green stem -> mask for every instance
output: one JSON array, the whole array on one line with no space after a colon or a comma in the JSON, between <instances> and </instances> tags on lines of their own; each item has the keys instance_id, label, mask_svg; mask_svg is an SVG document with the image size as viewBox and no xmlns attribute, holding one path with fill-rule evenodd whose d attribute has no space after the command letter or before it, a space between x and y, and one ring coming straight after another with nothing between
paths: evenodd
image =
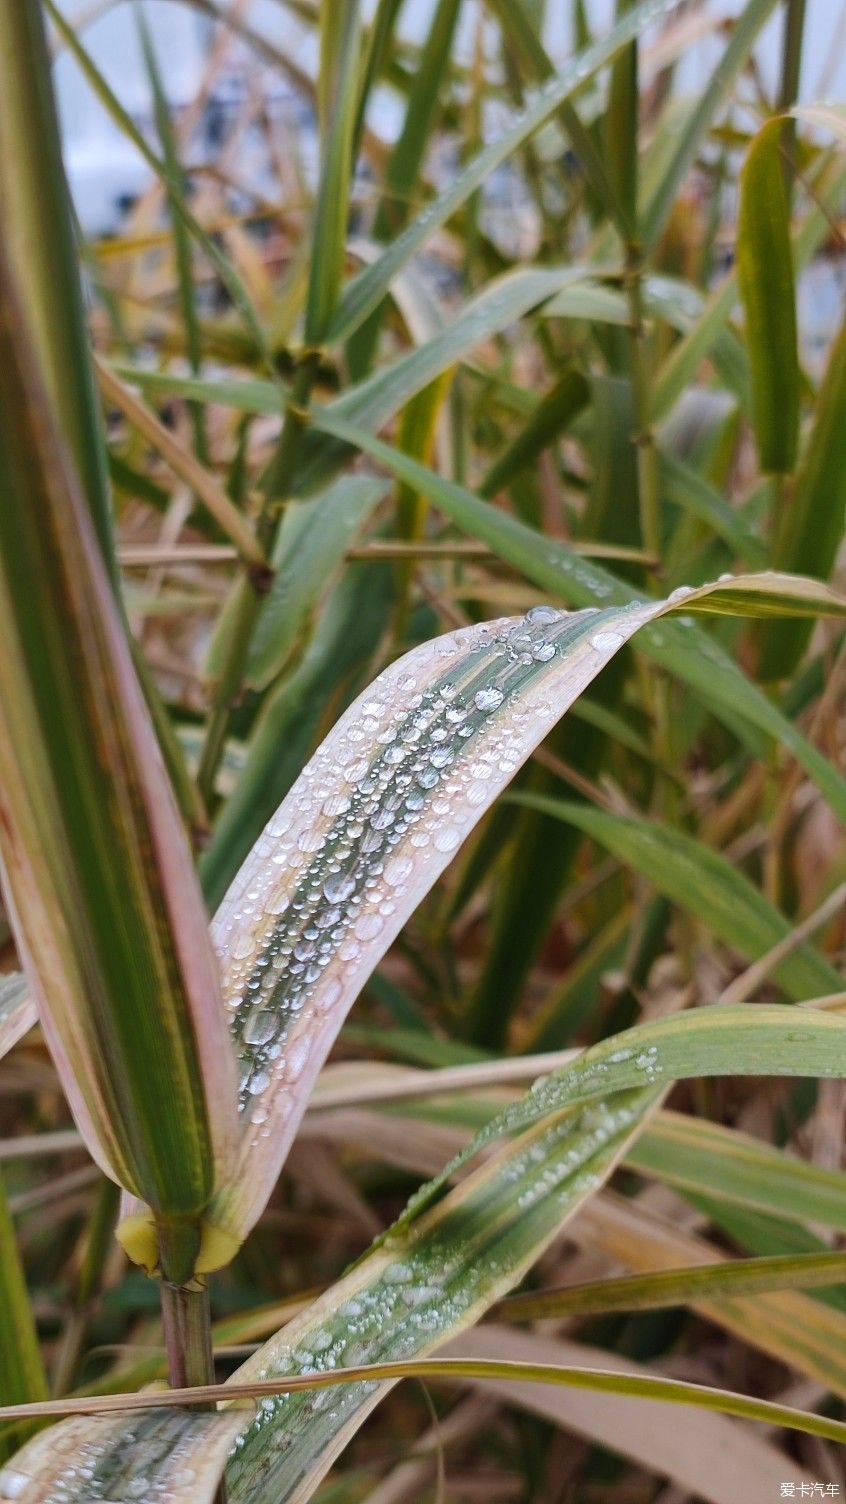
<instances>
[{"instance_id":1,"label":"green stem","mask_svg":"<svg viewBox=\"0 0 846 1504\"><path fill-rule=\"evenodd\" d=\"M648 554L659 560L661 556L660 501L660 471L654 431L652 424L642 296L643 257L640 245L631 239L626 246L624 279L629 313L630 362L634 423L633 441L637 447L637 468L642 544Z\"/></svg>"},{"instance_id":2,"label":"green stem","mask_svg":"<svg viewBox=\"0 0 846 1504\"><path fill-rule=\"evenodd\" d=\"M800 82L802 51L805 23L806 0L787 0L784 27L781 73L777 105L779 112L785 112L791 108L797 99ZM795 120L785 122L782 138L785 180L790 195L795 169Z\"/></svg>"}]
</instances>

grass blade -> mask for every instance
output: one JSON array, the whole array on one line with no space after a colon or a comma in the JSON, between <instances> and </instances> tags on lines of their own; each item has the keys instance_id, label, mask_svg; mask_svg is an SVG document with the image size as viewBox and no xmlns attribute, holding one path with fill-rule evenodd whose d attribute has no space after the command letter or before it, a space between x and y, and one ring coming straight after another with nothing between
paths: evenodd
<instances>
[{"instance_id":1,"label":"grass blade","mask_svg":"<svg viewBox=\"0 0 846 1504\"><path fill-rule=\"evenodd\" d=\"M233 1065L221 1009L216 970L192 863L85 507L75 486L29 354L27 332L8 272L0 263L0 421L2 466L0 555L3 847L6 883L26 970L71 1106L93 1152L105 1170L162 1214L197 1219L233 1149Z\"/></svg>"},{"instance_id":2,"label":"grass blade","mask_svg":"<svg viewBox=\"0 0 846 1504\"><path fill-rule=\"evenodd\" d=\"M448 188L433 201L389 247L374 265L365 269L348 285L329 331L329 338L338 341L347 340L380 302L394 277L440 225L444 224L477 190L493 170L532 136L586 80L612 60L618 51L648 25L674 9L675 0L642 0L600 40L572 59L540 90L528 106L496 140L482 150L454 179Z\"/></svg>"},{"instance_id":3,"label":"grass blade","mask_svg":"<svg viewBox=\"0 0 846 1504\"><path fill-rule=\"evenodd\" d=\"M798 441L800 405L800 380L794 274L790 236L790 214L782 155L783 121L779 118L768 123L753 141L741 174L737 234L737 270L738 286L745 313L747 343L750 351L754 424L761 470L785 474L794 468Z\"/></svg>"},{"instance_id":4,"label":"grass blade","mask_svg":"<svg viewBox=\"0 0 846 1504\"><path fill-rule=\"evenodd\" d=\"M834 342L818 397L814 421L796 473L791 501L781 518L773 549L773 563L778 567L797 567L812 575L826 579L833 567L842 537L846 503L846 324L842 326ZM810 634L809 626L800 623L776 624L759 638L759 674L766 680L781 679L796 668Z\"/></svg>"},{"instance_id":5,"label":"grass blade","mask_svg":"<svg viewBox=\"0 0 846 1504\"><path fill-rule=\"evenodd\" d=\"M264 688L288 666L296 651L308 640L310 623L358 531L384 497L389 486L378 478L356 475L344 477L307 502L291 502L286 509L276 540L272 562L275 570L272 584L263 602L250 647L246 679L253 687Z\"/></svg>"},{"instance_id":6,"label":"grass blade","mask_svg":"<svg viewBox=\"0 0 846 1504\"><path fill-rule=\"evenodd\" d=\"M48 1389L39 1346L37 1330L18 1248L16 1233L10 1214L3 1179L0 1175L0 1398L3 1404L25 1403L47 1399ZM8 1436L4 1427L0 1427L0 1460L6 1457L23 1438L19 1429Z\"/></svg>"},{"instance_id":7,"label":"grass blade","mask_svg":"<svg viewBox=\"0 0 846 1504\"><path fill-rule=\"evenodd\" d=\"M510 1297L495 1312L499 1320L529 1321L622 1311L659 1309L675 1305L685 1305L697 1299L719 1299L726 1296L758 1294L789 1289L801 1290L846 1283L846 1255L836 1252L728 1260L720 1263L665 1270L658 1273L630 1275Z\"/></svg>"},{"instance_id":8,"label":"grass blade","mask_svg":"<svg viewBox=\"0 0 846 1504\"><path fill-rule=\"evenodd\" d=\"M403 127L389 158L385 178L385 191L379 202L372 227L372 239L381 243L396 237L406 224L411 208L408 199L408 185L417 183L441 97L444 72L449 63L453 39L462 0L438 0L412 82ZM369 319L355 333L348 346L348 358L352 375L364 374L371 366L380 328L380 310L375 308Z\"/></svg>"},{"instance_id":9,"label":"grass blade","mask_svg":"<svg viewBox=\"0 0 846 1504\"><path fill-rule=\"evenodd\" d=\"M588 559L575 554L562 542L541 535L515 518L484 503L465 488L438 475L415 460L350 423L340 420L326 408L313 412L312 425L363 450L438 506L461 530L487 544L501 558L555 598L577 607L603 607L610 601L621 604L636 598L630 587ZM731 727L743 719L783 745L816 783L834 809L846 820L846 784L829 762L802 735L794 723L779 711L770 698L743 676L735 663L710 639L669 623L646 629L638 645L653 660L686 682ZM754 587L763 605L765 587Z\"/></svg>"},{"instance_id":10,"label":"grass blade","mask_svg":"<svg viewBox=\"0 0 846 1504\"><path fill-rule=\"evenodd\" d=\"M599 842L663 893L748 959L758 958L791 933L792 925L737 868L721 855L685 833L650 820L616 815L585 804L525 795L515 797L519 802L558 816ZM773 977L797 1001L838 989L842 983L838 972L807 941L774 968Z\"/></svg>"},{"instance_id":11,"label":"grass blade","mask_svg":"<svg viewBox=\"0 0 846 1504\"><path fill-rule=\"evenodd\" d=\"M107 565L114 571L112 528L109 489L98 402L89 357L90 345L78 272L68 190L62 164L59 128L51 85L50 64L40 6L5 0L0 5L0 203L8 252L30 323L47 391L73 459Z\"/></svg>"},{"instance_id":12,"label":"grass blade","mask_svg":"<svg viewBox=\"0 0 846 1504\"><path fill-rule=\"evenodd\" d=\"M360 0L342 0L321 6L321 43L324 60L331 60L331 67L321 70L324 93L322 111L321 172L314 218L309 283L304 322L304 337L307 348L324 342L337 304L344 268L355 128L359 98Z\"/></svg>"},{"instance_id":13,"label":"grass blade","mask_svg":"<svg viewBox=\"0 0 846 1504\"><path fill-rule=\"evenodd\" d=\"M659 236L683 178L692 164L703 137L741 70L748 60L758 35L776 5L776 0L750 0L734 23L731 37L696 104L689 114L677 137L671 158L640 212L640 233L647 245L653 244Z\"/></svg>"}]
</instances>

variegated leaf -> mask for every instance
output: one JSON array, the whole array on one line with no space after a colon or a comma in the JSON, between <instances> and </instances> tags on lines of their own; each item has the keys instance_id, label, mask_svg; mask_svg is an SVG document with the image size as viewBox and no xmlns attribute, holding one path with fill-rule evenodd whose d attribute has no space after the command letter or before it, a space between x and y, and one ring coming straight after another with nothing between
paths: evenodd
<instances>
[{"instance_id":1,"label":"variegated leaf","mask_svg":"<svg viewBox=\"0 0 846 1504\"><path fill-rule=\"evenodd\" d=\"M222 961L225 999L241 1061L240 1113L245 1127L237 1175L218 1197L211 1216L231 1235L242 1238L260 1214L297 1130L314 1080L354 999L388 946L492 802L557 720L639 627L673 611L718 611L846 614L846 602L819 583L766 574L675 592L671 599L569 613L543 605L523 618L501 620L459 630L417 648L383 672L338 722L268 825L225 896L213 923L213 937Z\"/></svg>"},{"instance_id":2,"label":"variegated leaf","mask_svg":"<svg viewBox=\"0 0 846 1504\"><path fill-rule=\"evenodd\" d=\"M153 1408L128 1420L124 1417L77 1417L40 1433L5 1467L0 1468L0 1500L31 1504L139 1504L212 1504L229 1449L244 1424L237 1417Z\"/></svg>"},{"instance_id":3,"label":"variegated leaf","mask_svg":"<svg viewBox=\"0 0 846 1504\"><path fill-rule=\"evenodd\" d=\"M4 895L22 963L66 1094L89 1147L105 1171L164 1215L197 1222L209 1196L230 1165L237 1127L233 1101L237 1085L222 1012L216 965L189 851L86 504L61 442L34 358L27 319L5 258L0 259L0 826Z\"/></svg>"},{"instance_id":4,"label":"variegated leaf","mask_svg":"<svg viewBox=\"0 0 846 1504\"><path fill-rule=\"evenodd\" d=\"M478 1171L417 1222L384 1241L232 1375L232 1383L250 1383L297 1375L326 1374L337 1367L422 1356L470 1324L520 1279L564 1223L608 1176L660 1096L660 1088L648 1086L618 1096L611 1106L565 1112L536 1127ZM391 1384L366 1381L328 1390L305 1389L260 1400L255 1414L237 1408L215 1417L152 1410L140 1418L72 1420L52 1429L26 1446L0 1474L0 1499L18 1499L24 1504L128 1504L135 1498L166 1499L169 1504L206 1504L211 1475L229 1441L233 1446L226 1474L229 1504L289 1504L309 1498L330 1464ZM148 1494L138 1494L139 1479L148 1483Z\"/></svg>"}]
</instances>

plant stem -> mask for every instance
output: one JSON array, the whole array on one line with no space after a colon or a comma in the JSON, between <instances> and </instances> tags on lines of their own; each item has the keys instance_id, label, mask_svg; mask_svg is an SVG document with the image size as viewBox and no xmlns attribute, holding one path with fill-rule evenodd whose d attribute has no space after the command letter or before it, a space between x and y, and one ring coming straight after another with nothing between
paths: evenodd
<instances>
[{"instance_id":1,"label":"plant stem","mask_svg":"<svg viewBox=\"0 0 846 1504\"><path fill-rule=\"evenodd\" d=\"M214 1359L211 1330L209 1294L206 1286L179 1286L163 1280L161 1284L161 1311L170 1387L178 1388L215 1383ZM225 1481L220 1480L213 1504L227 1504ZM212 1405L197 1405L195 1409L212 1409Z\"/></svg>"},{"instance_id":2,"label":"plant stem","mask_svg":"<svg viewBox=\"0 0 846 1504\"><path fill-rule=\"evenodd\" d=\"M208 1291L206 1287L180 1286L162 1280L161 1289L161 1305L165 1344L167 1355L169 1384L174 1388L214 1383L214 1368Z\"/></svg>"},{"instance_id":3,"label":"plant stem","mask_svg":"<svg viewBox=\"0 0 846 1504\"><path fill-rule=\"evenodd\" d=\"M642 543L647 553L660 561L661 549L660 508L660 475L654 431L652 426L643 316L642 289L643 258L641 246L636 240L629 240L626 245L624 279L628 305L629 320L631 379L634 420L633 441L637 447L637 467Z\"/></svg>"},{"instance_id":4,"label":"plant stem","mask_svg":"<svg viewBox=\"0 0 846 1504\"><path fill-rule=\"evenodd\" d=\"M802 50L805 22L806 0L788 0L785 13L781 73L777 103L778 110L783 113L790 109L797 99L801 70ZM795 168L795 121L785 121L782 137L782 148L784 155L784 170L787 189L790 195Z\"/></svg>"}]
</instances>

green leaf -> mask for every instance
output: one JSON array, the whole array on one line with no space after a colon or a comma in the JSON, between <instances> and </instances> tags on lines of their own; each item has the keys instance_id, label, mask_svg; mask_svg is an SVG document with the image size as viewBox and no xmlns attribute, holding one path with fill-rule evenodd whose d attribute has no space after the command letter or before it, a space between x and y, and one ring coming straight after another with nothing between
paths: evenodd
<instances>
[{"instance_id":1,"label":"green leaf","mask_svg":"<svg viewBox=\"0 0 846 1504\"><path fill-rule=\"evenodd\" d=\"M529 104L500 136L477 154L440 195L393 242L373 265L365 269L348 285L328 335L335 341L346 340L380 302L394 277L436 229L446 222L485 181L491 172L532 136L586 80L608 63L622 47L648 25L672 11L677 0L642 0L600 40L572 59L540 89Z\"/></svg>"},{"instance_id":2,"label":"green leaf","mask_svg":"<svg viewBox=\"0 0 846 1504\"><path fill-rule=\"evenodd\" d=\"M346 421L362 425L370 431L378 430L413 397L465 356L476 345L503 331L570 282L583 280L584 273L578 267L544 268L527 267L518 269L490 281L480 293L467 301L448 321L414 349L343 392L325 409ZM347 446L327 445L325 437L312 434L297 478L300 491L310 490L349 454Z\"/></svg>"},{"instance_id":3,"label":"green leaf","mask_svg":"<svg viewBox=\"0 0 846 1504\"><path fill-rule=\"evenodd\" d=\"M323 343L335 312L344 269L355 128L359 96L360 0L336 0L321 7L321 43L324 62L331 59L331 67L321 69L321 81L325 96L322 101L321 168L313 226L309 282L304 323L304 337L307 347Z\"/></svg>"},{"instance_id":4,"label":"green leaf","mask_svg":"<svg viewBox=\"0 0 846 1504\"><path fill-rule=\"evenodd\" d=\"M656 1177L680 1189L719 1198L728 1203L777 1215L797 1223L819 1224L846 1232L846 1174L812 1164L734 1129L666 1111L657 1116L630 1151L629 1162L641 1172Z\"/></svg>"},{"instance_id":5,"label":"green leaf","mask_svg":"<svg viewBox=\"0 0 846 1504\"><path fill-rule=\"evenodd\" d=\"M726 501L720 492L694 468L666 452L662 452L660 457L662 486L667 499L707 524L711 530L724 540L736 555L752 568L761 568L767 560L767 549L762 539L745 519L742 510ZM774 629L768 625L768 633Z\"/></svg>"},{"instance_id":6,"label":"green leaf","mask_svg":"<svg viewBox=\"0 0 846 1504\"><path fill-rule=\"evenodd\" d=\"M412 79L405 117L401 131L388 159L384 192L379 201L373 223L372 236L376 242L383 243L395 237L406 224L412 207L409 197L410 186L419 183L423 162L442 97L444 77L449 65L454 35L462 0L438 0L429 24L417 67ZM349 341L347 355L353 377L366 372L371 365L380 329L380 308L376 308Z\"/></svg>"},{"instance_id":7,"label":"green leaf","mask_svg":"<svg viewBox=\"0 0 846 1504\"><path fill-rule=\"evenodd\" d=\"M323 408L312 412L313 426L357 446L425 495L464 532L488 544L494 552L540 588L576 607L592 607L634 599L631 588L590 560L576 554L558 539L546 538L507 513L486 505L465 488L441 477L423 465ZM638 646L653 660L687 682L730 727L743 720L768 734L788 749L821 790L833 808L846 820L846 782L758 687L751 683L712 639L696 632L695 627L664 624L646 630ZM763 606L767 585L759 583L749 594L749 608L755 613L754 595ZM807 607L797 606L786 614L803 614L811 609L810 595ZM694 609L689 596L683 610ZM821 587L806 583L812 594Z\"/></svg>"},{"instance_id":8,"label":"green leaf","mask_svg":"<svg viewBox=\"0 0 846 1504\"><path fill-rule=\"evenodd\" d=\"M737 234L737 268L738 286L745 314L747 344L750 352L754 425L760 464L763 471L786 473L794 469L798 440L800 405L800 377L793 260L790 239L790 213L781 148L784 121L776 117L756 135L741 171Z\"/></svg>"},{"instance_id":9,"label":"green leaf","mask_svg":"<svg viewBox=\"0 0 846 1504\"><path fill-rule=\"evenodd\" d=\"M588 402L590 391L585 377L574 367L567 367L549 390L543 395L530 416L514 438L487 471L479 488L480 496L490 498L508 486L544 452L560 435Z\"/></svg>"},{"instance_id":10,"label":"green leaf","mask_svg":"<svg viewBox=\"0 0 846 1504\"><path fill-rule=\"evenodd\" d=\"M430 1183L413 1196L400 1224L422 1214L456 1172L480 1152L504 1136L519 1133L578 1103L610 1098L619 1091L645 1084L716 1075L830 1076L841 1079L846 1073L846 1022L831 1014L776 1005L735 1005L698 1008L642 1024L607 1039L585 1051L571 1066L538 1079L529 1094L496 1114Z\"/></svg>"},{"instance_id":11,"label":"green leaf","mask_svg":"<svg viewBox=\"0 0 846 1504\"><path fill-rule=\"evenodd\" d=\"M0 622L0 778L3 813L0 841L17 942L67 1097L91 1151L110 1175L164 1216L191 1218L196 1223L233 1150L235 1081L213 954L189 852L85 505L77 490L30 354L28 332L7 270L0 264Z\"/></svg>"},{"instance_id":12,"label":"green leaf","mask_svg":"<svg viewBox=\"0 0 846 1504\"><path fill-rule=\"evenodd\" d=\"M665 416L679 399L686 386L693 380L699 365L710 354L725 331L736 305L738 294L736 272L728 274L710 296L700 318L684 338L678 342L658 372L652 389L652 412L656 419ZM830 214L836 212L846 185L846 167L836 162L831 171L823 173L813 185L816 200L804 219L792 233L793 262L797 276L808 264L830 232Z\"/></svg>"},{"instance_id":13,"label":"green leaf","mask_svg":"<svg viewBox=\"0 0 846 1504\"><path fill-rule=\"evenodd\" d=\"M692 165L703 138L740 72L746 63L762 28L775 7L778 0L749 0L733 24L731 36L695 105L690 111L676 138L673 152L658 181L649 193L640 215L640 232L647 245L653 244L660 234L684 176Z\"/></svg>"},{"instance_id":14,"label":"green leaf","mask_svg":"<svg viewBox=\"0 0 846 1504\"><path fill-rule=\"evenodd\" d=\"M172 203L172 191L168 188L168 198L171 203L171 216L180 312L183 321L186 351L192 372L198 374L201 367L201 334L195 301L190 242L187 227L179 211L179 206ZM134 17L153 97L156 126L169 183L180 182L182 172L170 109L145 11L134 1ZM199 404L192 403L190 407L197 457L205 465L208 461L203 410Z\"/></svg>"},{"instance_id":15,"label":"green leaf","mask_svg":"<svg viewBox=\"0 0 846 1504\"><path fill-rule=\"evenodd\" d=\"M0 1175L0 1404L26 1403L46 1399L48 1392L32 1307L17 1243L16 1233L9 1211L3 1179ZM23 1437L19 1430L14 1435L14 1442L0 1427L0 1459L7 1457L15 1444L19 1445Z\"/></svg>"},{"instance_id":16,"label":"green leaf","mask_svg":"<svg viewBox=\"0 0 846 1504\"><path fill-rule=\"evenodd\" d=\"M357 532L388 491L387 483L377 478L352 475L335 481L319 496L304 502L292 501L286 508L270 561L275 571L271 587L263 602L250 647L246 678L251 687L264 688L287 667L308 632L309 622L333 580Z\"/></svg>"},{"instance_id":17,"label":"green leaf","mask_svg":"<svg viewBox=\"0 0 846 1504\"><path fill-rule=\"evenodd\" d=\"M846 1256L839 1251L735 1260L661 1271L657 1273L624 1276L509 1297L495 1312L499 1320L528 1321L616 1311L651 1310L703 1300L718 1300L727 1296L752 1295L788 1289L802 1290L846 1283Z\"/></svg>"},{"instance_id":18,"label":"green leaf","mask_svg":"<svg viewBox=\"0 0 846 1504\"><path fill-rule=\"evenodd\" d=\"M631 42L615 59L611 67L608 95L602 126L603 153L616 196L624 206L626 223L633 224L638 194L638 146L639 124L638 54L637 42ZM617 0L616 14L619 18L631 6L631 0Z\"/></svg>"},{"instance_id":19,"label":"green leaf","mask_svg":"<svg viewBox=\"0 0 846 1504\"><path fill-rule=\"evenodd\" d=\"M114 572L112 525L106 460L97 395L90 360L90 344L78 271L69 195L62 163L60 135L51 83L50 62L39 5L3 5L0 9L0 204L7 249L25 306L48 394L71 453L109 571Z\"/></svg>"},{"instance_id":20,"label":"green leaf","mask_svg":"<svg viewBox=\"0 0 846 1504\"><path fill-rule=\"evenodd\" d=\"M586 804L527 796L514 796L522 803L559 817L599 842L658 889L748 959L756 959L791 933L792 925L730 861L686 833L650 820L609 813ZM773 977L795 1000L817 996L841 987L840 974L806 941L773 968Z\"/></svg>"}]
</instances>

